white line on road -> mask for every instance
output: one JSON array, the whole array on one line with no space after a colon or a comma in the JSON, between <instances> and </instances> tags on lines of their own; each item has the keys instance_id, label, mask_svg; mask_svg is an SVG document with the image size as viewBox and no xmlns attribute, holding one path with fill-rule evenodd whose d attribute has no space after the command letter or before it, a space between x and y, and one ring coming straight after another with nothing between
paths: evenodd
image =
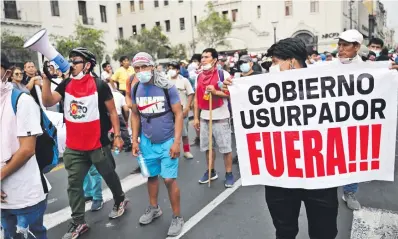
<instances>
[{"instance_id":1,"label":"white line on road","mask_svg":"<svg viewBox=\"0 0 398 239\"><path fill-rule=\"evenodd\" d=\"M197 213L193 216L187 221L186 221L182 231L181 234L175 237L168 237L165 239L178 239L182 237L184 235L207 215L213 210L220 204L224 201L241 186L241 179L240 179L235 182L235 183L233 187L225 190L220 194L212 201L203 208Z\"/></svg>"},{"instance_id":2,"label":"white line on road","mask_svg":"<svg viewBox=\"0 0 398 239\"><path fill-rule=\"evenodd\" d=\"M45 214L44 219L44 225L47 229L48 230L70 219L71 211L70 207L68 206L56 212L49 214ZM130 175L123 179L121 182L123 190L125 193L130 190L143 184L147 182L147 179L141 176L141 174L133 174L135 175ZM113 199L112 193L111 192L109 188L103 190L103 197L104 203ZM91 209L91 203L86 203L85 207L85 211L87 211Z\"/></svg>"}]
</instances>

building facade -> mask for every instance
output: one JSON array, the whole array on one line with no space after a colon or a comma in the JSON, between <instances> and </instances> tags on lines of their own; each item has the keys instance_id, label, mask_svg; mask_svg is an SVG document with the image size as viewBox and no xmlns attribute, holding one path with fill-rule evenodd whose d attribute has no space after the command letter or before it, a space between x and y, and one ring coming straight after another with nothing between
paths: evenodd
<instances>
[{"instance_id":1,"label":"building facade","mask_svg":"<svg viewBox=\"0 0 398 239\"><path fill-rule=\"evenodd\" d=\"M106 41L105 56L111 57L116 46L117 35L116 24L116 6L114 2L98 1L91 0L89 1L62 1L54 0L18 1L2 1L1 27L3 31L7 30L15 34L28 38L42 28L46 28L49 35L68 36L73 35L75 30L75 25L79 20L83 25L103 30L104 32L104 43ZM40 54L37 61L41 63L41 56ZM113 65L117 66L116 61ZM99 68L95 70L99 71Z\"/></svg>"},{"instance_id":2,"label":"building facade","mask_svg":"<svg viewBox=\"0 0 398 239\"><path fill-rule=\"evenodd\" d=\"M228 48L218 47L219 51L246 49L248 52L263 53L274 43L274 38L278 40L288 37L300 37L305 41L309 49L318 49L318 51L332 51L336 49L338 34L349 28L357 29L363 34L365 39L369 37L369 14L365 5L360 1L343 0L339 1L322 1L318 0L298 1L257 1L235 0L214 0L213 2L215 10L232 21L233 25L231 33L224 40L229 44ZM194 49L191 42L198 39L196 24L206 16L206 2L182 0L169 1L165 0L157 1L136 1L123 1L116 3L118 36L127 38L135 35L143 28L151 28L156 25L160 25L172 44L185 44L191 53L203 50L206 46L199 42Z\"/></svg>"}]
</instances>

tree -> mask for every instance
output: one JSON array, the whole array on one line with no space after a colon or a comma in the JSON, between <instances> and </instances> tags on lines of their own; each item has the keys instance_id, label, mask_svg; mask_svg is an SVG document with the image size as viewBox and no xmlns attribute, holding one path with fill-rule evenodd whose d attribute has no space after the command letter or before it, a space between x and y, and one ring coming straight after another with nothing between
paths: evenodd
<instances>
[{"instance_id":1,"label":"tree","mask_svg":"<svg viewBox=\"0 0 398 239\"><path fill-rule=\"evenodd\" d=\"M120 56L125 55L129 57L133 57L137 53L141 51L147 52L151 55L156 59L163 58L168 55L171 49L170 43L168 37L162 33L161 27L155 26L150 30L144 29L138 34L131 37L127 39L117 39L118 47L114 52L113 57L114 60L118 60Z\"/></svg>"},{"instance_id":2,"label":"tree","mask_svg":"<svg viewBox=\"0 0 398 239\"><path fill-rule=\"evenodd\" d=\"M37 65L37 54L34 52L30 50L23 47L25 40L25 38L21 36L17 35L15 35L12 31L8 30L3 30L1 36L1 51L5 53L11 62L14 63L19 66L22 66L24 62L29 61L27 60L32 61L36 63Z\"/></svg>"},{"instance_id":3,"label":"tree","mask_svg":"<svg viewBox=\"0 0 398 239\"><path fill-rule=\"evenodd\" d=\"M200 40L204 42L208 47L212 47L214 48L220 45L225 45L228 44L222 40L230 33L232 29L232 22L225 17L219 15L219 13L214 10L214 6L211 2L207 2L207 17L199 21L197 25L197 29Z\"/></svg>"},{"instance_id":4,"label":"tree","mask_svg":"<svg viewBox=\"0 0 398 239\"><path fill-rule=\"evenodd\" d=\"M91 51L96 57L98 66L102 63L104 57L104 53L106 44L103 40L104 31L84 26L79 22L75 26L74 35L68 37L60 36L56 36L52 35L53 40L54 38L56 48L64 57L68 57L69 52L74 48L79 47L84 47Z\"/></svg>"},{"instance_id":5,"label":"tree","mask_svg":"<svg viewBox=\"0 0 398 239\"><path fill-rule=\"evenodd\" d=\"M177 44L179 45L172 46L169 51L169 53L167 57L170 58L181 60L185 59L187 58L186 51L186 46L183 44Z\"/></svg>"}]
</instances>

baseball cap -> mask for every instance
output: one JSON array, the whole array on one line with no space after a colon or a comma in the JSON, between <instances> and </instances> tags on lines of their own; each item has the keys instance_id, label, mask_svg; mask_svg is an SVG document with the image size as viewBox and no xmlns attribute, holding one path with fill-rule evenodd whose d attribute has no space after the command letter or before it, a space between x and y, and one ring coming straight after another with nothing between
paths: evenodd
<instances>
[{"instance_id":1,"label":"baseball cap","mask_svg":"<svg viewBox=\"0 0 398 239\"><path fill-rule=\"evenodd\" d=\"M244 62L245 63L252 62L252 58L248 55L242 55L239 60L238 63L243 63Z\"/></svg>"},{"instance_id":2,"label":"baseball cap","mask_svg":"<svg viewBox=\"0 0 398 239\"><path fill-rule=\"evenodd\" d=\"M4 52L1 52L1 66L6 69L6 70L11 68L11 65L7 57Z\"/></svg>"},{"instance_id":3,"label":"baseball cap","mask_svg":"<svg viewBox=\"0 0 398 239\"><path fill-rule=\"evenodd\" d=\"M145 52L138 52L134 57L132 61L132 67L145 65L150 66L154 66L154 62L152 56Z\"/></svg>"},{"instance_id":4,"label":"baseball cap","mask_svg":"<svg viewBox=\"0 0 398 239\"><path fill-rule=\"evenodd\" d=\"M353 43L356 42L360 44L362 44L363 40L363 35L358 31L354 29L350 29L352 30L347 30L341 33L339 37L338 38L343 40L347 42Z\"/></svg>"}]
</instances>

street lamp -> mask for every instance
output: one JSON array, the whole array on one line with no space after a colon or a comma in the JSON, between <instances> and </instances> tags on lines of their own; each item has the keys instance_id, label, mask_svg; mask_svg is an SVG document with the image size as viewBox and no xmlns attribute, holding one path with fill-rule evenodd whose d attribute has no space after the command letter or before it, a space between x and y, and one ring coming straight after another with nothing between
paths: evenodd
<instances>
[{"instance_id":1,"label":"street lamp","mask_svg":"<svg viewBox=\"0 0 398 239\"><path fill-rule=\"evenodd\" d=\"M276 43L276 29L278 22L279 21L274 21L270 23L272 24L274 31L274 43Z\"/></svg>"}]
</instances>

